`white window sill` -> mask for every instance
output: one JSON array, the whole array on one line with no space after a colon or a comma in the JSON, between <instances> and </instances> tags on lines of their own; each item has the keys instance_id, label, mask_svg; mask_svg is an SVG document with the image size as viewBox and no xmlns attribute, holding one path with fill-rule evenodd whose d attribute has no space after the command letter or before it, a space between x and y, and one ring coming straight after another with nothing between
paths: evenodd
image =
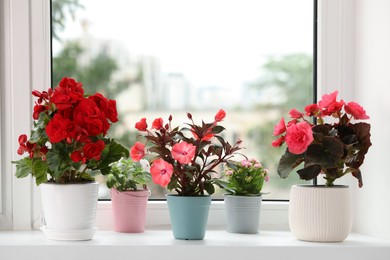
<instances>
[{"instance_id":1,"label":"white window sill","mask_svg":"<svg viewBox=\"0 0 390 260\"><path fill-rule=\"evenodd\" d=\"M276 259L303 260L308 259L312 260L347 259L361 260L372 259L385 260L390 259L390 241L354 234L350 235L347 240L341 243L314 243L299 241L294 238L290 232L280 231L262 231L258 234L254 235L232 234L222 230L207 230L205 240L191 241L175 240L172 236L171 230L149 230L141 234L134 234L118 233L111 231L97 231L93 239L89 241L58 241L48 240L42 232L37 231L10 231L0 232L0 255L2 260L37 259L43 260L50 259L62 260L69 259L75 260L80 259L159 259L179 260L206 259Z\"/></svg>"}]
</instances>

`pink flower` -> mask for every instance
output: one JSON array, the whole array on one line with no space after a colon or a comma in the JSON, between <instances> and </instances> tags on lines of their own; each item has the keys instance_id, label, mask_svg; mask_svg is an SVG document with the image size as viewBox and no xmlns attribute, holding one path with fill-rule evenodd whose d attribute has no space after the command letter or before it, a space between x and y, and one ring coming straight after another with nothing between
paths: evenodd
<instances>
[{"instance_id":1,"label":"pink flower","mask_svg":"<svg viewBox=\"0 0 390 260\"><path fill-rule=\"evenodd\" d=\"M301 113L297 110L295 109L291 109L289 113L289 114L291 118L295 118L296 119L301 118L303 117L303 113Z\"/></svg>"},{"instance_id":2,"label":"pink flower","mask_svg":"<svg viewBox=\"0 0 390 260\"><path fill-rule=\"evenodd\" d=\"M285 140L285 136L282 136L272 142L272 146L275 147L279 147L283 144Z\"/></svg>"},{"instance_id":3,"label":"pink flower","mask_svg":"<svg viewBox=\"0 0 390 260\"><path fill-rule=\"evenodd\" d=\"M335 91L329 94L325 94L322 96L322 100L319 101L319 106L322 108L326 108L332 104L332 103L336 102L337 94L338 96L338 91Z\"/></svg>"},{"instance_id":4,"label":"pink flower","mask_svg":"<svg viewBox=\"0 0 390 260\"><path fill-rule=\"evenodd\" d=\"M371 118L366 114L366 112L358 103L354 102L349 102L349 103L345 105L345 111L349 114L351 114L354 118L358 120L361 119L367 119Z\"/></svg>"},{"instance_id":5,"label":"pink flower","mask_svg":"<svg viewBox=\"0 0 390 260\"><path fill-rule=\"evenodd\" d=\"M169 183L173 172L173 166L162 159L160 158L154 161L150 169L150 170L152 177L153 182L162 186L162 187L166 187Z\"/></svg>"},{"instance_id":6,"label":"pink flower","mask_svg":"<svg viewBox=\"0 0 390 260\"><path fill-rule=\"evenodd\" d=\"M327 109L327 111L331 114L340 112L345 103L342 99L341 101L337 102L335 102L329 105Z\"/></svg>"},{"instance_id":7,"label":"pink flower","mask_svg":"<svg viewBox=\"0 0 390 260\"><path fill-rule=\"evenodd\" d=\"M148 126L146 122L146 118L142 118L140 121L135 124L135 128L139 130L140 131L145 131L147 130L147 126Z\"/></svg>"},{"instance_id":8,"label":"pink flower","mask_svg":"<svg viewBox=\"0 0 390 260\"><path fill-rule=\"evenodd\" d=\"M308 146L310 145L314 138L313 137L312 129L309 123L307 123L306 121L291 125L288 129L287 127L286 136L286 143L288 147L289 152L293 153L294 154L300 154L306 151Z\"/></svg>"},{"instance_id":9,"label":"pink flower","mask_svg":"<svg viewBox=\"0 0 390 260\"><path fill-rule=\"evenodd\" d=\"M252 165L250 161L248 160L242 160L241 163L242 166L245 167L250 167Z\"/></svg>"},{"instance_id":10,"label":"pink flower","mask_svg":"<svg viewBox=\"0 0 390 260\"><path fill-rule=\"evenodd\" d=\"M305 107L305 111L307 116L313 116L317 114L319 112L319 108L317 104L313 104L309 105Z\"/></svg>"},{"instance_id":11,"label":"pink flower","mask_svg":"<svg viewBox=\"0 0 390 260\"><path fill-rule=\"evenodd\" d=\"M163 119L161 118L157 118L153 121L152 125L152 129L154 129L158 130L162 128L163 126Z\"/></svg>"},{"instance_id":12,"label":"pink flower","mask_svg":"<svg viewBox=\"0 0 390 260\"><path fill-rule=\"evenodd\" d=\"M286 128L284 118L281 118L280 122L278 122L280 123L274 126L274 130L273 135L276 136L277 136L284 133L286 130Z\"/></svg>"},{"instance_id":13,"label":"pink flower","mask_svg":"<svg viewBox=\"0 0 390 260\"><path fill-rule=\"evenodd\" d=\"M221 109L216 113L215 117L215 121L218 122L220 122L225 118L226 114L226 112L222 109Z\"/></svg>"},{"instance_id":14,"label":"pink flower","mask_svg":"<svg viewBox=\"0 0 390 260\"><path fill-rule=\"evenodd\" d=\"M196 147L193 145L183 141L184 142L177 143L174 145L173 145L171 153L174 159L178 161L182 164L187 164L191 162L195 155Z\"/></svg>"},{"instance_id":15,"label":"pink flower","mask_svg":"<svg viewBox=\"0 0 390 260\"><path fill-rule=\"evenodd\" d=\"M145 155L145 145L139 142L137 142L131 147L130 151L130 155L133 161L140 161Z\"/></svg>"}]
</instances>

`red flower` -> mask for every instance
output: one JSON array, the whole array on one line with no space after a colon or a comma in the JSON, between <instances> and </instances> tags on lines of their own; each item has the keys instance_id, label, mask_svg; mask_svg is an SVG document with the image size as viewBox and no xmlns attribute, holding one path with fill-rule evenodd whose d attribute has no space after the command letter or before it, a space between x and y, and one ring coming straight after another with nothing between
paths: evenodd
<instances>
[{"instance_id":1,"label":"red flower","mask_svg":"<svg viewBox=\"0 0 390 260\"><path fill-rule=\"evenodd\" d=\"M83 158L80 152L81 151L76 151L72 152L72 153L70 157L72 161L78 163L76 162L80 162Z\"/></svg>"},{"instance_id":2,"label":"red flower","mask_svg":"<svg viewBox=\"0 0 390 260\"><path fill-rule=\"evenodd\" d=\"M82 99L74 109L73 117L77 124L79 124L82 128L86 129L89 135L94 136L98 135L104 132L104 123L102 119L103 116L99 108L93 100L89 99Z\"/></svg>"},{"instance_id":3,"label":"red flower","mask_svg":"<svg viewBox=\"0 0 390 260\"><path fill-rule=\"evenodd\" d=\"M147 130L147 126L148 126L146 122L146 118L142 118L140 121L135 124L135 128L139 130L140 131L145 131Z\"/></svg>"},{"instance_id":4,"label":"red flower","mask_svg":"<svg viewBox=\"0 0 390 260\"><path fill-rule=\"evenodd\" d=\"M118 121L118 114L116 106L116 101L114 100L109 100L107 109L106 114L107 118L113 123L114 123Z\"/></svg>"},{"instance_id":5,"label":"red flower","mask_svg":"<svg viewBox=\"0 0 390 260\"><path fill-rule=\"evenodd\" d=\"M169 183L173 172L173 166L165 161L161 158L159 158L154 161L150 169L150 170L152 177L153 182L162 186L162 187L166 187Z\"/></svg>"},{"instance_id":6,"label":"red flower","mask_svg":"<svg viewBox=\"0 0 390 260\"><path fill-rule=\"evenodd\" d=\"M154 129L158 130L162 128L163 128L163 119L161 118L157 118L153 121L152 125L152 129Z\"/></svg>"},{"instance_id":7,"label":"red flower","mask_svg":"<svg viewBox=\"0 0 390 260\"><path fill-rule=\"evenodd\" d=\"M274 130L273 135L276 136L277 136L284 133L286 131L286 127L285 123L284 118L281 118L280 123L274 126Z\"/></svg>"},{"instance_id":8,"label":"red flower","mask_svg":"<svg viewBox=\"0 0 390 260\"><path fill-rule=\"evenodd\" d=\"M93 159L97 161L100 160L100 157L105 145L104 141L100 140L99 140L95 143L86 143L82 149L84 156L89 160Z\"/></svg>"},{"instance_id":9,"label":"red flower","mask_svg":"<svg viewBox=\"0 0 390 260\"><path fill-rule=\"evenodd\" d=\"M118 115L116 107L116 101L114 100L109 100L101 94L100 93L96 93L95 95L88 97L90 99L94 101L101 111L102 112L104 113L105 117L114 123L118 121Z\"/></svg>"},{"instance_id":10,"label":"red flower","mask_svg":"<svg viewBox=\"0 0 390 260\"><path fill-rule=\"evenodd\" d=\"M23 134L21 135L20 135L18 139L19 145L19 147L17 151L19 155L21 155L25 152L28 151L26 144L27 140L27 135Z\"/></svg>"},{"instance_id":11,"label":"red flower","mask_svg":"<svg viewBox=\"0 0 390 260\"><path fill-rule=\"evenodd\" d=\"M293 118L298 119L303 117L303 113L300 113L299 111L295 109L291 109L289 113L290 117Z\"/></svg>"},{"instance_id":12,"label":"red flower","mask_svg":"<svg viewBox=\"0 0 390 260\"><path fill-rule=\"evenodd\" d=\"M61 115L57 113L58 114L55 114L51 121L47 124L46 129L46 133L51 143L57 143L66 138L66 123Z\"/></svg>"},{"instance_id":13,"label":"red flower","mask_svg":"<svg viewBox=\"0 0 390 260\"><path fill-rule=\"evenodd\" d=\"M145 145L139 142L136 142L134 146L131 147L130 151L130 155L133 161L140 161L145 155Z\"/></svg>"},{"instance_id":14,"label":"red flower","mask_svg":"<svg viewBox=\"0 0 390 260\"><path fill-rule=\"evenodd\" d=\"M182 164L187 164L191 162L195 155L196 149L197 148L193 145L183 141L184 142L177 143L174 145L173 145L171 153L174 159L178 161Z\"/></svg>"},{"instance_id":15,"label":"red flower","mask_svg":"<svg viewBox=\"0 0 390 260\"><path fill-rule=\"evenodd\" d=\"M287 127L285 140L288 147L289 152L293 153L294 154L300 154L306 151L308 146L310 145L314 138L310 124L304 121L296 124L292 124L288 129Z\"/></svg>"},{"instance_id":16,"label":"red flower","mask_svg":"<svg viewBox=\"0 0 390 260\"><path fill-rule=\"evenodd\" d=\"M33 118L34 120L38 120L39 116L41 112L46 111L47 107L46 109L46 106L42 105L38 105L38 104L34 106Z\"/></svg>"},{"instance_id":17,"label":"red flower","mask_svg":"<svg viewBox=\"0 0 390 260\"><path fill-rule=\"evenodd\" d=\"M314 116L318 114L319 112L319 106L316 104L313 104L309 105L305 107L305 111L307 116Z\"/></svg>"},{"instance_id":18,"label":"red flower","mask_svg":"<svg viewBox=\"0 0 390 260\"><path fill-rule=\"evenodd\" d=\"M354 102L349 102L346 106L345 104L345 109L346 113L350 114L357 120L362 119L364 119L362 120L371 118L366 114L366 112L363 107L361 107L358 103Z\"/></svg>"},{"instance_id":19,"label":"red flower","mask_svg":"<svg viewBox=\"0 0 390 260\"><path fill-rule=\"evenodd\" d=\"M225 118L226 114L226 112L222 109L221 109L216 113L215 118L215 122L220 122Z\"/></svg>"},{"instance_id":20,"label":"red flower","mask_svg":"<svg viewBox=\"0 0 390 260\"><path fill-rule=\"evenodd\" d=\"M64 90L69 93L71 92L82 96L84 95L84 91L82 87L82 83L80 82L76 82L74 79L70 78L64 77L59 84L59 88Z\"/></svg>"}]
</instances>

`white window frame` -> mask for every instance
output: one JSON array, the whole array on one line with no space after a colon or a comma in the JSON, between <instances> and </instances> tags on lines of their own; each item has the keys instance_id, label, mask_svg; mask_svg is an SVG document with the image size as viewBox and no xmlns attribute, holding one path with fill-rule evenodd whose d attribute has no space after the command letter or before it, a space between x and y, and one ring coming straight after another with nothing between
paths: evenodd
<instances>
[{"instance_id":1,"label":"white window frame","mask_svg":"<svg viewBox=\"0 0 390 260\"><path fill-rule=\"evenodd\" d=\"M0 38L0 50L4 57L0 61L1 76L0 80L1 106L0 123L1 121L0 136L1 145L0 154L1 158L0 219L0 229L28 230L41 226L41 209L39 193L32 178L18 179L14 178L15 168L9 161L20 158L16 153L18 147L17 138L22 133L29 133L31 125L32 104L31 89L46 89L50 84L50 29L49 0L2 0L3 7L0 15L4 22L0 31L6 37ZM354 0L318 0L318 87L318 95L335 90L339 90L341 96L346 99L354 99L354 15L355 5ZM271 230L288 230L288 202L263 202L261 217L261 228ZM166 202L158 201L152 201L148 203L147 228L163 228L169 225L169 217ZM111 202L98 202L98 210L96 224L103 229L112 229ZM222 202L212 202L209 220L209 228L223 228L224 223L223 208Z\"/></svg>"}]
</instances>

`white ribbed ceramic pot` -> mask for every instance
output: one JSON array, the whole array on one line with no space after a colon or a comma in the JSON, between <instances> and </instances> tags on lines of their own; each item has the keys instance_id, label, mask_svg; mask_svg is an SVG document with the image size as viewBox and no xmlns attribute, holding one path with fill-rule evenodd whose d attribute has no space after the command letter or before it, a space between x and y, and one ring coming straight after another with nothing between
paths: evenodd
<instances>
[{"instance_id":1,"label":"white ribbed ceramic pot","mask_svg":"<svg viewBox=\"0 0 390 260\"><path fill-rule=\"evenodd\" d=\"M352 224L352 210L350 194L348 186L335 186L331 187L319 186L314 186L296 185L291 188L289 208L289 221L290 229L297 239L306 241L321 242L340 242L346 239L351 232Z\"/></svg>"},{"instance_id":2,"label":"white ribbed ceramic pot","mask_svg":"<svg viewBox=\"0 0 390 260\"><path fill-rule=\"evenodd\" d=\"M91 183L75 184L62 184L44 183L40 185L43 210L46 225L42 229L50 239L63 240L91 240L95 232L95 228L94 224L95 220L98 197L98 188L99 184L96 181Z\"/></svg>"}]
</instances>

